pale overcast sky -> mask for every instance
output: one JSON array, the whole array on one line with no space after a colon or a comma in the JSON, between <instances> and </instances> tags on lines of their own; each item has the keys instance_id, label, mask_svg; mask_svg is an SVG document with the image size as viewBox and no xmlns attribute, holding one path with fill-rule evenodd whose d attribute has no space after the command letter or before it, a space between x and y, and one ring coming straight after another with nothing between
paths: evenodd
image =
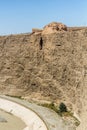
<instances>
[{"instance_id":1,"label":"pale overcast sky","mask_svg":"<svg viewBox=\"0 0 87 130\"><path fill-rule=\"evenodd\" d=\"M32 28L41 28L47 24L54 21L59 22L61 22L67 25L68 26L87 26L87 0L0 0L0 35L9 34L24 33L31 32Z\"/></svg>"}]
</instances>

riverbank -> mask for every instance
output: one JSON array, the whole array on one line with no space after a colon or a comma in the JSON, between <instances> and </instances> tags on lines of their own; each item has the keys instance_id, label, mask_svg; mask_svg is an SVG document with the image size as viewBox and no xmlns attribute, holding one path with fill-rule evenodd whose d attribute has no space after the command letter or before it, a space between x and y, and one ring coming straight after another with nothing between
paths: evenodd
<instances>
[{"instance_id":1,"label":"riverbank","mask_svg":"<svg viewBox=\"0 0 87 130\"><path fill-rule=\"evenodd\" d=\"M23 129L25 130L29 130L27 129L32 130L38 130L36 129L41 130L47 130L47 128L43 121L38 117L40 116L35 115L37 114L27 108L15 102L13 102L9 100L1 98L0 99L0 108L8 112L13 114L14 115L20 118L26 125L27 126Z\"/></svg>"},{"instance_id":2,"label":"riverbank","mask_svg":"<svg viewBox=\"0 0 87 130\"><path fill-rule=\"evenodd\" d=\"M42 122L45 126L47 130L61 130L59 129L64 130L75 130L75 125L70 121L66 122L65 120L52 110L41 106L36 105L38 104L28 102L28 101L23 100L16 98L11 97L2 95L0 95L0 99L7 100L5 101L9 101L17 104L23 107L20 109L13 105L11 106L8 105L10 103L8 102L7 105L3 102L1 102L1 100L0 101L0 107L2 106L5 110L5 106L3 105L6 105L6 110L7 108L7 106L8 106L8 111L13 114L14 113L15 115L15 111L18 111L16 112L17 116L22 116L23 118L20 118L23 120L24 117L24 120L27 121L25 122L30 124L28 125L27 126L24 130L43 130L45 129L40 126L41 125L39 121L36 118L35 120L34 114L32 117L30 113L30 116L28 112L27 114L27 111L23 109L24 108L26 108L28 110L32 111ZM38 128L34 126L37 125L38 127ZM24 116L22 115L24 112ZM15 108L16 110L14 110Z\"/></svg>"}]
</instances>

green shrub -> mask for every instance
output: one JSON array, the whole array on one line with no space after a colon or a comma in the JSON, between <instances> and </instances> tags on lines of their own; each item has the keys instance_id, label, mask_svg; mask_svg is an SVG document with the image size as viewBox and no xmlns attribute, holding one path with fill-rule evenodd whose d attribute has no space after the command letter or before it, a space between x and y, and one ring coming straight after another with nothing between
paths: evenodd
<instances>
[{"instance_id":1,"label":"green shrub","mask_svg":"<svg viewBox=\"0 0 87 130\"><path fill-rule=\"evenodd\" d=\"M64 103L60 103L59 107L59 111L60 113L67 112L67 108L65 104Z\"/></svg>"}]
</instances>

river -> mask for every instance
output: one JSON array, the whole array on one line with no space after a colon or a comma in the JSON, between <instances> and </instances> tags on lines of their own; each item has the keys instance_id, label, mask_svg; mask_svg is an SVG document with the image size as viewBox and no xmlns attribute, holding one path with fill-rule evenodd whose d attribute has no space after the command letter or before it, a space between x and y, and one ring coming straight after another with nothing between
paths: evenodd
<instances>
[{"instance_id":1,"label":"river","mask_svg":"<svg viewBox=\"0 0 87 130\"><path fill-rule=\"evenodd\" d=\"M13 115L2 110L0 110L0 116L1 118L6 120L8 122L0 122L0 130L23 130L26 126L24 122L19 118Z\"/></svg>"}]
</instances>

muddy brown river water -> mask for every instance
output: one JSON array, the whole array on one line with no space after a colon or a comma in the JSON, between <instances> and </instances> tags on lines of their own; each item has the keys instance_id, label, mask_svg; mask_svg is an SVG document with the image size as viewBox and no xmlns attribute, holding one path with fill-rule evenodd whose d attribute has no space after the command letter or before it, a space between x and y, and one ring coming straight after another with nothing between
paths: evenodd
<instances>
[{"instance_id":1,"label":"muddy brown river water","mask_svg":"<svg viewBox=\"0 0 87 130\"><path fill-rule=\"evenodd\" d=\"M23 130L26 126L24 122L19 118L13 115L2 110L0 110L0 117L6 120L8 122L0 122L0 130Z\"/></svg>"}]
</instances>

